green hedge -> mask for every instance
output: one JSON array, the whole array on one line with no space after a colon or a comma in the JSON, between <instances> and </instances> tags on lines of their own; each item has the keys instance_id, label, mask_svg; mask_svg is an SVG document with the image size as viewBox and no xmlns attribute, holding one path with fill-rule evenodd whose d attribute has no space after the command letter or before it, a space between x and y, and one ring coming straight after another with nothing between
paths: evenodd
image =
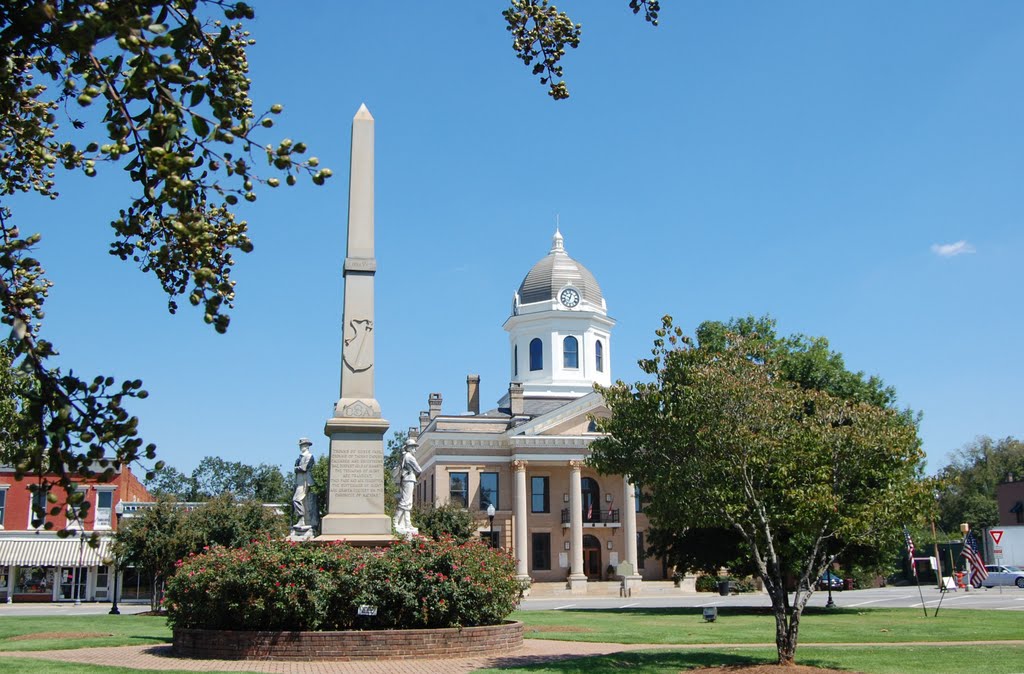
<instances>
[{"instance_id":1,"label":"green hedge","mask_svg":"<svg viewBox=\"0 0 1024 674\"><path fill-rule=\"evenodd\" d=\"M189 628L255 630L326 630L434 628L498 624L516 608L524 590L515 576L515 561L506 551L490 548L478 541L457 544L449 538L440 541L418 538L412 541L400 541L385 549L353 547L343 543L317 544L276 541L255 542L239 549L216 547L178 562L178 570L168 583L164 604L172 627ZM376 616L358 616L359 606L376 606Z\"/></svg>"},{"instance_id":2,"label":"green hedge","mask_svg":"<svg viewBox=\"0 0 1024 674\"><path fill-rule=\"evenodd\" d=\"M741 579L731 576L721 576L701 575L696 578L695 585L696 592L719 592L719 581L731 581L734 585L737 591L742 593L754 591L755 587L753 581L749 579Z\"/></svg>"}]
</instances>

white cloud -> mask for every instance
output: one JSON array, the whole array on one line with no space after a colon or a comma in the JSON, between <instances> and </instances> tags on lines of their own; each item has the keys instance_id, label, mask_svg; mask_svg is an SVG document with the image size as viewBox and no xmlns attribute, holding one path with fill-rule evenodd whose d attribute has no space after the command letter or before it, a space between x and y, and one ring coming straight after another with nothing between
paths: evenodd
<instances>
[{"instance_id":1,"label":"white cloud","mask_svg":"<svg viewBox=\"0 0 1024 674\"><path fill-rule=\"evenodd\" d=\"M964 240L961 240L954 243L944 244L932 244L931 251L941 257L951 257L963 254L972 254L976 252L975 247Z\"/></svg>"}]
</instances>

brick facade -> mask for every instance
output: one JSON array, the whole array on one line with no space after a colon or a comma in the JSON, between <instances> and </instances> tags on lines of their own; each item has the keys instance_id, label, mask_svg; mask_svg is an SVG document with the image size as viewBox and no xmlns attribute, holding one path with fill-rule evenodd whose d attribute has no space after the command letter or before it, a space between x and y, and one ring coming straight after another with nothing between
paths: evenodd
<instances>
[{"instance_id":1,"label":"brick facade","mask_svg":"<svg viewBox=\"0 0 1024 674\"><path fill-rule=\"evenodd\" d=\"M509 622L500 625L462 628L399 630L308 632L174 629L173 652L180 657L213 659L302 661L397 660L445 657L466 657L506 653L520 648L523 643L523 623Z\"/></svg>"}]
</instances>

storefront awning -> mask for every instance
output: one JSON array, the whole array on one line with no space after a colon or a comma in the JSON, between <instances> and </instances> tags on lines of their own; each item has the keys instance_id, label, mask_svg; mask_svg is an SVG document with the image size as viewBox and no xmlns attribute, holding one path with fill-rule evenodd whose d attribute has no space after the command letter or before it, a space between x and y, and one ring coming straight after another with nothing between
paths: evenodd
<instances>
[{"instance_id":1,"label":"storefront awning","mask_svg":"<svg viewBox=\"0 0 1024 674\"><path fill-rule=\"evenodd\" d=\"M0 566L102 566L104 559L113 558L110 549L112 542L108 539L99 541L98 548L91 547L88 542L77 539L0 539Z\"/></svg>"}]
</instances>

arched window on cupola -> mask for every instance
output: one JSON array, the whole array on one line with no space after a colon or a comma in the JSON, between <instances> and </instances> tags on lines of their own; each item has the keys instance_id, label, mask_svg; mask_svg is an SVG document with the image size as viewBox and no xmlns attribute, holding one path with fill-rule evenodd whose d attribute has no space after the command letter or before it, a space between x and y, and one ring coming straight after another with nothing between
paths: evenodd
<instances>
[{"instance_id":1,"label":"arched window on cupola","mask_svg":"<svg viewBox=\"0 0 1024 674\"><path fill-rule=\"evenodd\" d=\"M543 370L543 350L542 341L538 338L534 338L530 343L530 371L536 371Z\"/></svg>"},{"instance_id":2,"label":"arched window on cupola","mask_svg":"<svg viewBox=\"0 0 1024 674\"><path fill-rule=\"evenodd\" d=\"M513 360L513 376L518 378L518 345L514 345Z\"/></svg>"},{"instance_id":3,"label":"arched window on cupola","mask_svg":"<svg viewBox=\"0 0 1024 674\"><path fill-rule=\"evenodd\" d=\"M603 372L603 345L601 341L597 339L595 347L596 371Z\"/></svg>"},{"instance_id":4,"label":"arched window on cupola","mask_svg":"<svg viewBox=\"0 0 1024 674\"><path fill-rule=\"evenodd\" d=\"M569 369L578 369L579 365L579 357L578 340L572 336L566 336L563 341L563 367Z\"/></svg>"}]
</instances>

